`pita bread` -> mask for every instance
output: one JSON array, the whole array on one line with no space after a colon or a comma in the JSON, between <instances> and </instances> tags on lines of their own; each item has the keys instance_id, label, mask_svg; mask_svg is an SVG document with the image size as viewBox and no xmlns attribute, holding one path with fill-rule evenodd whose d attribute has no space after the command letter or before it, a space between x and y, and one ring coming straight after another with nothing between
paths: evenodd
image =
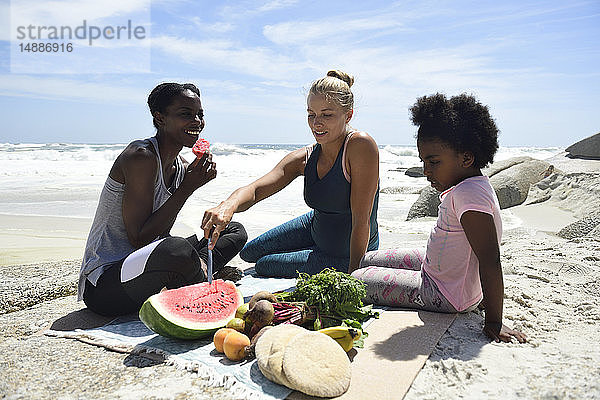
<instances>
[{"instance_id":1,"label":"pita bread","mask_svg":"<svg viewBox=\"0 0 600 400\"><path fill-rule=\"evenodd\" d=\"M255 347L255 354L259 368L265 377L272 381L286 386L291 388L290 383L284 373L282 365L285 347L291 339L297 335L308 331L304 328L291 324L280 324L266 331L258 340Z\"/></svg>"},{"instance_id":2,"label":"pita bread","mask_svg":"<svg viewBox=\"0 0 600 400\"><path fill-rule=\"evenodd\" d=\"M351 364L346 353L334 339L322 333L308 331L295 336L287 343L283 357L283 372L290 384L291 388L312 396L327 397L333 397L340 396L349 389L351 377Z\"/></svg>"}]
</instances>

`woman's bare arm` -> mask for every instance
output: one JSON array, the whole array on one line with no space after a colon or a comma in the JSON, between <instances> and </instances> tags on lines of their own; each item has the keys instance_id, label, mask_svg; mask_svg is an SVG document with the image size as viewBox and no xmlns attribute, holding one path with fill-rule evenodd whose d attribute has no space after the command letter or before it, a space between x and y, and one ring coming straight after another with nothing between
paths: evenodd
<instances>
[{"instance_id":1,"label":"woman's bare arm","mask_svg":"<svg viewBox=\"0 0 600 400\"><path fill-rule=\"evenodd\" d=\"M227 199L223 201L217 206L205 211L202 224L206 239L211 235L212 243L215 243L221 231L224 230L231 220L234 213L245 211L258 202L276 193L284 188L291 183L294 179L303 174L305 159L305 149L303 148L294 151L285 156L274 168L262 177L251 183L234 191Z\"/></svg>"}]
</instances>

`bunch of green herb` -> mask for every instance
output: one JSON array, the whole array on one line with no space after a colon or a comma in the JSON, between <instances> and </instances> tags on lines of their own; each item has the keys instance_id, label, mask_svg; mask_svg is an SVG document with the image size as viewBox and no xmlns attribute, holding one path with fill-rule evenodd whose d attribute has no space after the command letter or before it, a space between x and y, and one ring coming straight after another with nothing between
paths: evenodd
<instances>
[{"instance_id":1,"label":"bunch of green herb","mask_svg":"<svg viewBox=\"0 0 600 400\"><path fill-rule=\"evenodd\" d=\"M324 327L338 324L344 319L349 319L361 322L378 314L371 311L371 306L363 306L362 300L366 295L366 287L364 283L348 274L328 268L312 276L305 273L299 273L294 291L281 294L285 301L303 301L308 305L317 309L317 325Z\"/></svg>"}]
</instances>

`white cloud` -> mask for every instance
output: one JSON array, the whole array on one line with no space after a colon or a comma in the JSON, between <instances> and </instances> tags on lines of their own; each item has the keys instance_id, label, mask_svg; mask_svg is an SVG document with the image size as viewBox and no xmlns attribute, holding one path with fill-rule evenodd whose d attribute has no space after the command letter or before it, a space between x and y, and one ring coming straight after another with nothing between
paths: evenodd
<instances>
[{"instance_id":1,"label":"white cloud","mask_svg":"<svg viewBox=\"0 0 600 400\"><path fill-rule=\"evenodd\" d=\"M407 110L417 97L439 91L451 95L463 92L472 93L478 96L485 102L494 102L498 104L510 104L517 100L522 102L536 101L536 93L522 93L527 84L542 77L543 71L538 69L525 67L517 69L499 68L492 55L494 50L489 43L476 43L478 44L413 51L402 50L392 46L368 47L336 47L334 52L330 46L305 46L298 51L299 57L304 56L316 61L314 67L320 74L333 67L343 70L354 75L356 79L353 88L358 117L364 113L384 115L388 118L399 118L407 121ZM515 100L515 93L520 93L519 98Z\"/></svg>"},{"instance_id":2,"label":"white cloud","mask_svg":"<svg viewBox=\"0 0 600 400\"><path fill-rule=\"evenodd\" d=\"M487 24L495 22L502 22L511 21L524 20L528 18L546 16L562 12L568 10L578 9L594 3L592 2L568 2L560 3L560 6L554 7L550 4L543 2L531 4L524 3L516 7L514 4L508 4L498 3L498 5L488 9L479 10L477 7L470 10L472 18L468 18L463 22L453 26L461 26L475 24ZM546 19L544 21L545 25L552 20ZM560 18L558 21L564 20ZM565 20L570 20L570 17Z\"/></svg>"},{"instance_id":3,"label":"white cloud","mask_svg":"<svg viewBox=\"0 0 600 400\"><path fill-rule=\"evenodd\" d=\"M268 25L264 27L263 32L264 36L274 43L282 45L304 44L313 42L322 39L337 38L339 39L343 29L343 37L360 34L364 31L380 31L390 29L397 29L403 26L397 17L393 15L379 15L366 18L357 18L351 19L344 17L330 18L313 21L290 21L272 25Z\"/></svg>"},{"instance_id":4,"label":"white cloud","mask_svg":"<svg viewBox=\"0 0 600 400\"><path fill-rule=\"evenodd\" d=\"M101 2L93 0L57 0L40 2L35 0L12 0L11 7L11 11L13 16L29 20L34 24L38 21L52 22L57 21L61 23L79 23L84 19L101 19L109 17L124 15L140 12L149 12L150 0L130 0L126 1L118 0L105 0Z\"/></svg>"},{"instance_id":5,"label":"white cloud","mask_svg":"<svg viewBox=\"0 0 600 400\"><path fill-rule=\"evenodd\" d=\"M203 32L210 33L219 33L217 34L227 33L233 31L236 27L233 23L227 22L222 21L209 23L197 16L193 16L193 17L186 19L193 24L195 28Z\"/></svg>"},{"instance_id":6,"label":"white cloud","mask_svg":"<svg viewBox=\"0 0 600 400\"><path fill-rule=\"evenodd\" d=\"M53 100L83 100L92 102L107 103L135 104L139 103L140 99L145 99L147 95L146 90L142 90L138 88L125 86L81 81L72 79L53 78L24 75L6 74L8 75L0 75L0 95L4 96L25 97Z\"/></svg>"},{"instance_id":7,"label":"white cloud","mask_svg":"<svg viewBox=\"0 0 600 400\"><path fill-rule=\"evenodd\" d=\"M81 24L82 20L101 20L110 17L118 17L125 16L136 13L150 13L150 0L130 0L126 1L118 0L105 0L101 2L94 0L57 0L40 2L35 0L13 0L11 4L11 18L21 21L36 25L42 24L54 24L58 25L65 24L69 25L76 24Z\"/></svg>"},{"instance_id":8,"label":"white cloud","mask_svg":"<svg viewBox=\"0 0 600 400\"><path fill-rule=\"evenodd\" d=\"M206 89L210 90L215 89L225 92L239 92L245 90L246 86L243 85L238 82L231 80L224 80L200 78L196 78L192 76L182 76L173 75L169 76L165 76L161 77L160 82L189 82L195 84L200 90L202 92Z\"/></svg>"},{"instance_id":9,"label":"white cloud","mask_svg":"<svg viewBox=\"0 0 600 400\"><path fill-rule=\"evenodd\" d=\"M286 8L294 5L298 3L299 0L271 0L261 6L256 10L259 12L266 12L278 9Z\"/></svg>"},{"instance_id":10,"label":"white cloud","mask_svg":"<svg viewBox=\"0 0 600 400\"><path fill-rule=\"evenodd\" d=\"M295 76L311 68L310 64L287 55L283 55L272 49L265 47L245 47L229 40L220 40L200 41L168 36L159 36L152 39L153 47L165 53L183 60L191 64L197 63L223 68L224 70L258 77L272 81L282 80L287 81L291 76Z\"/></svg>"},{"instance_id":11,"label":"white cloud","mask_svg":"<svg viewBox=\"0 0 600 400\"><path fill-rule=\"evenodd\" d=\"M230 20L235 20L266 13L272 11L287 8L299 3L299 0L270 0L263 2L263 4L257 6L257 2L252 0L248 1L238 1L235 6L229 5L224 6L220 11L220 15L225 19Z\"/></svg>"},{"instance_id":12,"label":"white cloud","mask_svg":"<svg viewBox=\"0 0 600 400\"><path fill-rule=\"evenodd\" d=\"M523 81L540 74L538 70L525 68L517 69L498 69L492 56L495 47L504 44L483 42L452 47L412 51L403 50L391 45L377 47L364 45L358 46L354 43L331 45L302 44L293 47L293 51L282 55L275 47L244 47L233 41L227 40L196 41L173 37L163 36L154 39L153 44L167 54L181 59L191 64L198 63L231 72L257 78L254 86L269 86L289 90L297 89L299 95L314 80L332 68L341 69L356 76L356 84L353 88L360 106L391 108L397 107L399 102L403 104L412 103L417 96L438 91L454 94L465 91L491 93L498 99L510 99L511 94ZM270 96L278 97L282 94L273 89Z\"/></svg>"}]
</instances>

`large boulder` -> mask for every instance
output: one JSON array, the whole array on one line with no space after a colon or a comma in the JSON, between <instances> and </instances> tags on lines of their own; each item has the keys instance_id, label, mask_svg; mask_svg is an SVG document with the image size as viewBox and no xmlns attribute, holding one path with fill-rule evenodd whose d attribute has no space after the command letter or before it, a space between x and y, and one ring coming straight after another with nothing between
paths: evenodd
<instances>
[{"instance_id":1,"label":"large boulder","mask_svg":"<svg viewBox=\"0 0 600 400\"><path fill-rule=\"evenodd\" d=\"M496 174L513 166L528 161L533 160L533 158L528 156L517 156L519 157L514 157L507 159L495 162L482 170L483 174L489 177L491 177Z\"/></svg>"},{"instance_id":2,"label":"large boulder","mask_svg":"<svg viewBox=\"0 0 600 400\"><path fill-rule=\"evenodd\" d=\"M553 167L547 162L540 160L529 158L531 159L525 159L518 163L510 165L510 167L498 171L490 176L490 182L495 191L498 198L501 209L507 208L521 204L526 200L531 185L536 183L543 179L553 172Z\"/></svg>"},{"instance_id":3,"label":"large boulder","mask_svg":"<svg viewBox=\"0 0 600 400\"><path fill-rule=\"evenodd\" d=\"M531 186L525 205L539 203L548 201L553 206L565 211L571 212L575 218L582 219L592 216L599 216L600 212L600 169L597 169L595 173L586 172L566 173L555 168L555 173L535 184ZM592 160L570 160L573 161L584 161L587 163L598 163L600 166L600 161Z\"/></svg>"},{"instance_id":4,"label":"large boulder","mask_svg":"<svg viewBox=\"0 0 600 400\"><path fill-rule=\"evenodd\" d=\"M596 160L600 160L600 132L594 135L580 141L566 148L567 156L571 158L589 159Z\"/></svg>"},{"instance_id":5,"label":"large boulder","mask_svg":"<svg viewBox=\"0 0 600 400\"><path fill-rule=\"evenodd\" d=\"M438 214L438 207L440 203L440 199L439 198L440 192L439 192L431 186L427 186L421 190L419 197L411 207L408 213L407 217L407 221L416 218L431 216L436 217Z\"/></svg>"},{"instance_id":6,"label":"large boulder","mask_svg":"<svg viewBox=\"0 0 600 400\"><path fill-rule=\"evenodd\" d=\"M490 183L495 191L502 209L522 204L526 199L531 185L536 183L549 176L555 171L552 165L547 162L529 157L516 157L492 164L489 168L484 169L482 172L490 177ZM440 203L439 196L439 192L431 187L426 187L420 192L420 196L410 209L407 218L409 220L416 218L430 216L437 216L438 207Z\"/></svg>"}]
</instances>

